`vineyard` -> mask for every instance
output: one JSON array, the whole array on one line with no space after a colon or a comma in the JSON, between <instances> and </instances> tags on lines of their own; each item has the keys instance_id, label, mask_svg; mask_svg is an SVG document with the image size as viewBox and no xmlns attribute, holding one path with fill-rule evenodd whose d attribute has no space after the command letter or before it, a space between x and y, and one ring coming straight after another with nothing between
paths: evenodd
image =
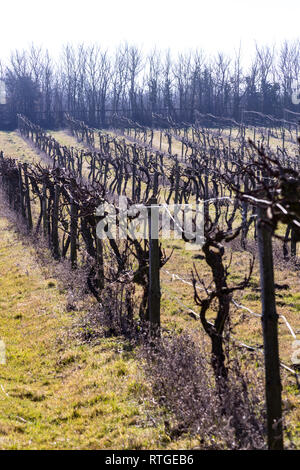
<instances>
[{"instance_id":1,"label":"vineyard","mask_svg":"<svg viewBox=\"0 0 300 470\"><path fill-rule=\"evenodd\" d=\"M82 314L81 323L75 327L83 343L96 344L99 338L120 337L142 356L157 405L167 409L168 420L177 422L176 432L169 432L169 439L180 444L182 435L203 441L203 448L229 448L233 438L232 448L278 448L299 446L299 360L295 346L300 330L299 275L300 205L299 115L286 111L284 120L257 112L244 112L241 121L198 113L194 124L177 122L158 114L152 115L152 127L147 127L120 115L113 115L110 129L94 129L65 113L65 129L48 132L19 113L17 133L0 133L0 171L2 196L29 239L38 240L51 255L57 265L64 265L69 276L81 279L81 298ZM209 401L219 414L204 419L205 401ZM209 388L200 373L202 361L211 373ZM186 393L189 379L188 369L194 378L186 401L178 395ZM247 370L262 375L247 382L243 377ZM197 236L199 213L203 232L200 245ZM126 238L122 232L124 210L127 218ZM260 394L258 382L265 388L262 402L258 404ZM190 210L190 224L185 225L186 207ZM166 219L170 230L168 238L163 235ZM219 423L220 435L211 424L209 420ZM75 299L68 300L70 309L76 310ZM120 195L127 200L126 210L120 203ZM160 235L157 240L152 231L155 224ZM205 398L202 390L210 388L213 392ZM234 380L241 379L241 390ZM241 369L234 369L235 360Z\"/></svg>"}]
</instances>

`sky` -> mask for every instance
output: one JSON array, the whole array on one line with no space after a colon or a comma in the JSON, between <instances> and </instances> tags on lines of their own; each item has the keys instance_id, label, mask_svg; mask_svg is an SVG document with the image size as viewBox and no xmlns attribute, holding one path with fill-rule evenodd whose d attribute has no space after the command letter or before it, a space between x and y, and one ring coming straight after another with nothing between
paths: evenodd
<instances>
[{"instance_id":1,"label":"sky","mask_svg":"<svg viewBox=\"0 0 300 470\"><path fill-rule=\"evenodd\" d=\"M231 55L241 47L244 58L253 55L256 41L259 45L280 44L284 39L293 40L299 37L300 0L294 0L146 0L47 0L0 0L0 58L8 57L11 50L17 48L25 48L32 43L44 46L54 55L58 55L62 44L69 42L76 43L86 43L97 42L105 48L114 48L123 41L138 45L146 52L156 47L160 49L170 49L175 55L180 51L198 48L212 54L221 51Z\"/></svg>"}]
</instances>

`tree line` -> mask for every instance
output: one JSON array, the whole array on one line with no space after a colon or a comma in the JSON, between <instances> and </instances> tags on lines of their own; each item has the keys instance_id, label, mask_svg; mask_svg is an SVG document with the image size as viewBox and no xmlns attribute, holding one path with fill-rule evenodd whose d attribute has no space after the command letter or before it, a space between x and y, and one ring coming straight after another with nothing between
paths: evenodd
<instances>
[{"instance_id":1,"label":"tree line","mask_svg":"<svg viewBox=\"0 0 300 470\"><path fill-rule=\"evenodd\" d=\"M230 57L221 52L209 57L203 50L188 51L173 57L170 51L161 51L156 49L146 55L138 46L123 43L114 52L105 50L98 44L76 46L69 44L63 46L59 57L56 61L48 51L34 45L25 50L14 50L6 62L0 61L0 79L5 83L6 93L6 120L12 127L16 126L16 114L21 113L44 127L53 128L62 126L65 111L78 119L83 120L93 127L106 127L110 125L112 116L120 114L148 126L152 125L153 114L157 113L171 118L176 122L195 122L198 113L211 113L215 115L229 117L241 121L243 110L251 110L282 118L286 107L295 112L300 112L300 105L292 104L293 82L299 76L300 58L300 40L292 42L285 42L278 47L257 46L253 60L245 67L242 63L243 59L241 49Z\"/></svg>"}]
</instances>

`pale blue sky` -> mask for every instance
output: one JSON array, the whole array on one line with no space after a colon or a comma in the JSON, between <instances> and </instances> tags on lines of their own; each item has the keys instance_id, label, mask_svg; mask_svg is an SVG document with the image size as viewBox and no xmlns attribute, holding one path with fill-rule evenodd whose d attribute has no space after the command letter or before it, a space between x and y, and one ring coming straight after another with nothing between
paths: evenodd
<instances>
[{"instance_id":1,"label":"pale blue sky","mask_svg":"<svg viewBox=\"0 0 300 470\"><path fill-rule=\"evenodd\" d=\"M10 49L26 47L31 41L46 46L52 52L57 53L64 42L90 42L97 41L105 47L113 47L125 40L143 47L146 51L156 46L163 49L170 48L175 52L191 48L201 48L209 52L223 51L229 53L238 48L240 41L245 58L252 54L256 41L260 44L280 43L285 39L293 40L300 36L299 32L300 4L299 0L253 0L249 1L239 0L128 0L48 0L2 0L0 4L0 56L7 55Z\"/></svg>"}]
</instances>

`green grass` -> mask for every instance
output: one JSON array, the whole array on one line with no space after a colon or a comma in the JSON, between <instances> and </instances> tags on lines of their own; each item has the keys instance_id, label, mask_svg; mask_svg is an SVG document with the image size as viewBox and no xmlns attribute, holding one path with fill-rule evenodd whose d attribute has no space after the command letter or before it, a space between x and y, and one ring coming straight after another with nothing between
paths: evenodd
<instances>
[{"instance_id":1,"label":"green grass","mask_svg":"<svg viewBox=\"0 0 300 470\"><path fill-rule=\"evenodd\" d=\"M7 351L7 363L0 366L0 449L126 449L187 448L196 444L188 439L171 442L165 433L158 407L151 404L151 396L140 365L121 338L101 339L94 345L82 344L68 334L76 314L66 311L66 298L55 279L49 276L48 268L42 268L37 261L34 249L20 239L9 219L0 216L0 338L5 342Z\"/></svg>"},{"instance_id":2,"label":"green grass","mask_svg":"<svg viewBox=\"0 0 300 470\"><path fill-rule=\"evenodd\" d=\"M25 142L23 138L19 135L17 131L9 132L0 131L0 150L3 150L5 157L10 157L18 160L23 162L32 163L37 163L41 161L41 158L37 150L32 147L29 143Z\"/></svg>"}]
</instances>

